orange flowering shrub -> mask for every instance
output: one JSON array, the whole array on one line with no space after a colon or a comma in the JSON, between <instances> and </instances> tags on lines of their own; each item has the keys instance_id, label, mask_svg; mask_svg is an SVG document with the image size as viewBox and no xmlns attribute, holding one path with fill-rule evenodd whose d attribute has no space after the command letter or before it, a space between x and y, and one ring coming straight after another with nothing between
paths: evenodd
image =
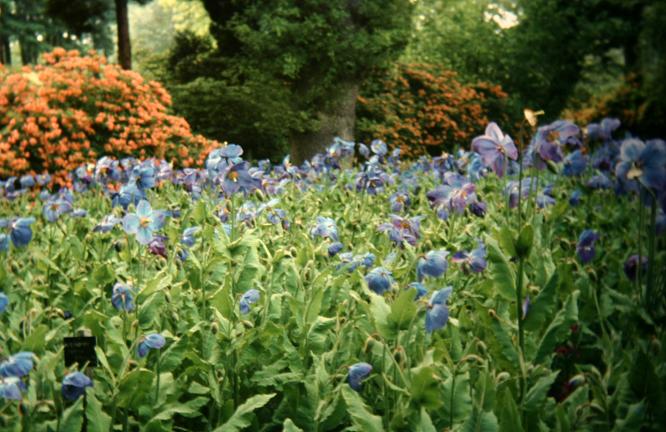
<instances>
[{"instance_id":1,"label":"orange flowering shrub","mask_svg":"<svg viewBox=\"0 0 666 432\"><path fill-rule=\"evenodd\" d=\"M455 72L440 69L435 66L422 64L408 65L403 64L383 78L366 87L358 101L357 116L357 140L368 142L375 138L380 138L392 147L400 147L405 155L414 156L428 153L435 155L445 151L451 151L458 146L468 147L471 140L477 135L481 134L489 121L505 122L505 104L507 96L500 87L484 83L465 85L457 79Z\"/></svg>"},{"instance_id":2,"label":"orange flowering shrub","mask_svg":"<svg viewBox=\"0 0 666 432\"><path fill-rule=\"evenodd\" d=\"M0 68L0 177L47 172L53 173L62 182L66 174L83 163L93 161L104 155L120 158L127 156L164 158L180 166L190 166L201 160L216 143L198 135L193 135L189 125L185 119L169 114L171 97L159 83L145 80L136 72L122 70L119 66L107 63L106 59L93 52L88 56L80 56L78 52L58 48L44 55L44 65L23 67L19 73Z\"/></svg>"}]
</instances>

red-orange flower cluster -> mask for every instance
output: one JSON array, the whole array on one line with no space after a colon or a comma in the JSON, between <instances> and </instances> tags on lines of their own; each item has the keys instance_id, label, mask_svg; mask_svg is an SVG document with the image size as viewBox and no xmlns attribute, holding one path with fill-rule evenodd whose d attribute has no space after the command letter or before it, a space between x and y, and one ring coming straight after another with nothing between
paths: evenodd
<instances>
[{"instance_id":1,"label":"red-orange flower cluster","mask_svg":"<svg viewBox=\"0 0 666 432\"><path fill-rule=\"evenodd\" d=\"M451 151L457 146L468 146L473 137L482 133L489 120L502 121L503 105L507 98L501 87L483 83L472 85L463 85L452 71L441 70L434 66L426 65L400 65L397 70L384 79L380 88L371 89L368 95L359 98L358 139L368 141L374 138L381 138L392 147L400 147L403 155L413 156L428 153L434 154L446 150Z\"/></svg>"},{"instance_id":2,"label":"red-orange flower cluster","mask_svg":"<svg viewBox=\"0 0 666 432\"><path fill-rule=\"evenodd\" d=\"M80 56L78 52L57 48L50 53L44 54L44 65L22 67L20 72L11 73L6 69L0 69L0 177L30 173L50 172L62 183L67 173L85 162L91 162L104 155L120 158L128 156L165 158L179 166L189 166L201 161L217 143L193 134L186 119L169 114L171 97L159 83L145 80L136 72L122 70L119 66L107 63L105 58L93 52L86 56Z\"/></svg>"}]
</instances>

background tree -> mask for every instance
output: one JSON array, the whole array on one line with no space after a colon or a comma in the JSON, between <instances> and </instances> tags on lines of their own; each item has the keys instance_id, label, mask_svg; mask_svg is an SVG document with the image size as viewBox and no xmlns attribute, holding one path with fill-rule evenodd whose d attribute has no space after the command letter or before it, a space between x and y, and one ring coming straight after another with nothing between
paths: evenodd
<instances>
[{"instance_id":1,"label":"background tree","mask_svg":"<svg viewBox=\"0 0 666 432\"><path fill-rule=\"evenodd\" d=\"M217 44L208 59L217 58L213 63L221 66L223 72L213 73L215 79L222 82L226 95L237 94L252 100L270 99L272 93L281 102L282 112L296 120L287 125L282 137L277 137L278 145L286 136L292 144L291 151L294 160L301 161L323 148L336 135L351 139L353 135L356 99L359 86L365 76L374 69L382 67L397 57L407 42L410 30L412 4L407 0L372 1L342 0L307 0L235 1L203 0L212 22L210 32ZM249 119L229 115L233 122L275 118L261 106L253 106ZM171 70L184 69L171 62ZM236 111L237 107L230 106L226 110ZM263 146L275 144L266 141Z\"/></svg>"}]
</instances>

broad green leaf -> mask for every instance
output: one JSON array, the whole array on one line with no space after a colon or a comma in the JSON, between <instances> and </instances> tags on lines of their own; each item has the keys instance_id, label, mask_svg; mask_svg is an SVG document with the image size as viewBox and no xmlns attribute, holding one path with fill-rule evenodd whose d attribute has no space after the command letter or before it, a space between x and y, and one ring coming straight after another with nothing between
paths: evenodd
<instances>
[{"instance_id":1,"label":"broad green leaf","mask_svg":"<svg viewBox=\"0 0 666 432\"><path fill-rule=\"evenodd\" d=\"M407 290L402 291L391 305L390 308L391 311L388 316L388 321L400 330L406 330L409 326L416 315L417 311L416 303L414 301L416 294L416 289L412 288Z\"/></svg>"},{"instance_id":2,"label":"broad green leaf","mask_svg":"<svg viewBox=\"0 0 666 432\"><path fill-rule=\"evenodd\" d=\"M509 389L505 388L501 396L498 400L499 412L499 428L500 432L519 432L523 430L521 423L521 416L513 395Z\"/></svg>"},{"instance_id":3,"label":"broad green leaf","mask_svg":"<svg viewBox=\"0 0 666 432\"><path fill-rule=\"evenodd\" d=\"M535 384L528 390L522 404L524 410L528 412L534 412L540 409L546 400L547 394L552 384L557 377L560 371L555 371L543 377L539 378Z\"/></svg>"},{"instance_id":4,"label":"broad green leaf","mask_svg":"<svg viewBox=\"0 0 666 432\"><path fill-rule=\"evenodd\" d=\"M232 416L221 426L215 429L214 432L234 432L242 430L250 426L252 417L254 411L266 405L275 395L275 393L269 394L260 394L249 398L244 403L237 407Z\"/></svg>"},{"instance_id":5,"label":"broad green leaf","mask_svg":"<svg viewBox=\"0 0 666 432\"><path fill-rule=\"evenodd\" d=\"M539 329L546 321L550 317L555 313L555 308L557 305L557 289L559 285L559 278L556 272L554 273L546 285L531 302L527 315L523 323L525 330L533 331Z\"/></svg>"},{"instance_id":6,"label":"broad green leaf","mask_svg":"<svg viewBox=\"0 0 666 432\"><path fill-rule=\"evenodd\" d=\"M283 426L283 432L302 432L303 430L295 425L291 419L288 418L284 421Z\"/></svg>"},{"instance_id":7,"label":"broad green leaf","mask_svg":"<svg viewBox=\"0 0 666 432\"><path fill-rule=\"evenodd\" d=\"M104 412L102 404L98 400L91 389L87 389L87 400L86 413L88 424L87 428L88 432L108 432L111 422L111 417Z\"/></svg>"},{"instance_id":8,"label":"broad green leaf","mask_svg":"<svg viewBox=\"0 0 666 432\"><path fill-rule=\"evenodd\" d=\"M442 395L444 402L442 409L442 414L445 420L445 424L449 426L459 423L466 419L472 410L472 401L470 395L470 389L469 374L466 372L457 374L454 379L453 375L449 376L445 381L443 387Z\"/></svg>"},{"instance_id":9,"label":"broad green leaf","mask_svg":"<svg viewBox=\"0 0 666 432\"><path fill-rule=\"evenodd\" d=\"M475 409L467 420L463 425L462 430L464 432L494 432L498 431L499 427L497 419L493 412L485 411L480 412Z\"/></svg>"},{"instance_id":10,"label":"broad green leaf","mask_svg":"<svg viewBox=\"0 0 666 432\"><path fill-rule=\"evenodd\" d=\"M577 300L579 295L579 291L574 291L567 299L563 307L551 322L540 341L537 352L534 358L534 363L540 363L545 361L552 353L557 343L568 334L570 330L570 326L578 321L578 311Z\"/></svg>"},{"instance_id":11,"label":"broad green leaf","mask_svg":"<svg viewBox=\"0 0 666 432\"><path fill-rule=\"evenodd\" d=\"M378 432L384 430L381 418L370 411L361 398L358 393L353 390L347 385L342 385L342 395L353 424L357 431L364 432Z\"/></svg>"},{"instance_id":12,"label":"broad green leaf","mask_svg":"<svg viewBox=\"0 0 666 432\"><path fill-rule=\"evenodd\" d=\"M424 407L422 407L420 413L418 424L416 430L420 432L437 432L437 430L433 424L431 419L429 415Z\"/></svg>"},{"instance_id":13,"label":"broad green leaf","mask_svg":"<svg viewBox=\"0 0 666 432\"><path fill-rule=\"evenodd\" d=\"M60 427L60 432L80 432L82 427L83 419L83 398L79 397L73 405L64 410L61 420Z\"/></svg>"},{"instance_id":14,"label":"broad green leaf","mask_svg":"<svg viewBox=\"0 0 666 432\"><path fill-rule=\"evenodd\" d=\"M486 243L488 260L490 264L490 275L496 292L506 300L512 301L515 299L516 285L516 280L515 273L511 266L508 259L500 250L494 240L488 239Z\"/></svg>"},{"instance_id":15,"label":"broad green leaf","mask_svg":"<svg viewBox=\"0 0 666 432\"><path fill-rule=\"evenodd\" d=\"M436 373L435 369L430 366L420 366L411 370L411 379L410 392L412 396L412 403L416 406L423 406L430 409L434 409L440 406L443 402L440 385L441 379Z\"/></svg>"}]
</instances>

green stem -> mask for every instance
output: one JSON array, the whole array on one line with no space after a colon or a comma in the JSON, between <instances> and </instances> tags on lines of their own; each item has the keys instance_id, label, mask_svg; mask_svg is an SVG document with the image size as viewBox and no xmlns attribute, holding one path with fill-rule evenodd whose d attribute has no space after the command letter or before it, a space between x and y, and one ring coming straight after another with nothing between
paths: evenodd
<instances>
[{"instance_id":1,"label":"green stem","mask_svg":"<svg viewBox=\"0 0 666 432\"><path fill-rule=\"evenodd\" d=\"M450 416L449 429L453 429L454 406L455 385L457 372L457 366L458 365L454 366L452 378L452 383L450 395Z\"/></svg>"},{"instance_id":2,"label":"green stem","mask_svg":"<svg viewBox=\"0 0 666 432\"><path fill-rule=\"evenodd\" d=\"M648 239L648 259L646 300L649 308L653 307L652 302L653 304L652 294L654 290L654 269L656 266L655 260L656 256L655 249L656 225L657 205L655 196L651 191L651 204L650 225ZM639 269L641 264L639 260Z\"/></svg>"},{"instance_id":3,"label":"green stem","mask_svg":"<svg viewBox=\"0 0 666 432\"><path fill-rule=\"evenodd\" d=\"M520 395L521 401L525 393L525 378L523 362L524 364L524 333L522 311L522 307L523 297L522 299L524 264L524 258L519 258L518 267L518 274L516 290L516 312L518 328L518 340L521 371L520 384Z\"/></svg>"},{"instance_id":4,"label":"green stem","mask_svg":"<svg viewBox=\"0 0 666 432\"><path fill-rule=\"evenodd\" d=\"M637 282L639 298L643 295L642 288L642 268L643 248L643 244L642 240L644 227L644 219L645 207L640 198L640 193L639 191L638 206L639 204L638 227L638 257L637 278ZM646 296L642 299L647 303L648 300Z\"/></svg>"},{"instance_id":5,"label":"green stem","mask_svg":"<svg viewBox=\"0 0 666 432\"><path fill-rule=\"evenodd\" d=\"M160 364L161 356L159 350L157 351L156 372L156 384L155 399L155 403L154 405L156 408L159 400L160 382Z\"/></svg>"}]
</instances>

